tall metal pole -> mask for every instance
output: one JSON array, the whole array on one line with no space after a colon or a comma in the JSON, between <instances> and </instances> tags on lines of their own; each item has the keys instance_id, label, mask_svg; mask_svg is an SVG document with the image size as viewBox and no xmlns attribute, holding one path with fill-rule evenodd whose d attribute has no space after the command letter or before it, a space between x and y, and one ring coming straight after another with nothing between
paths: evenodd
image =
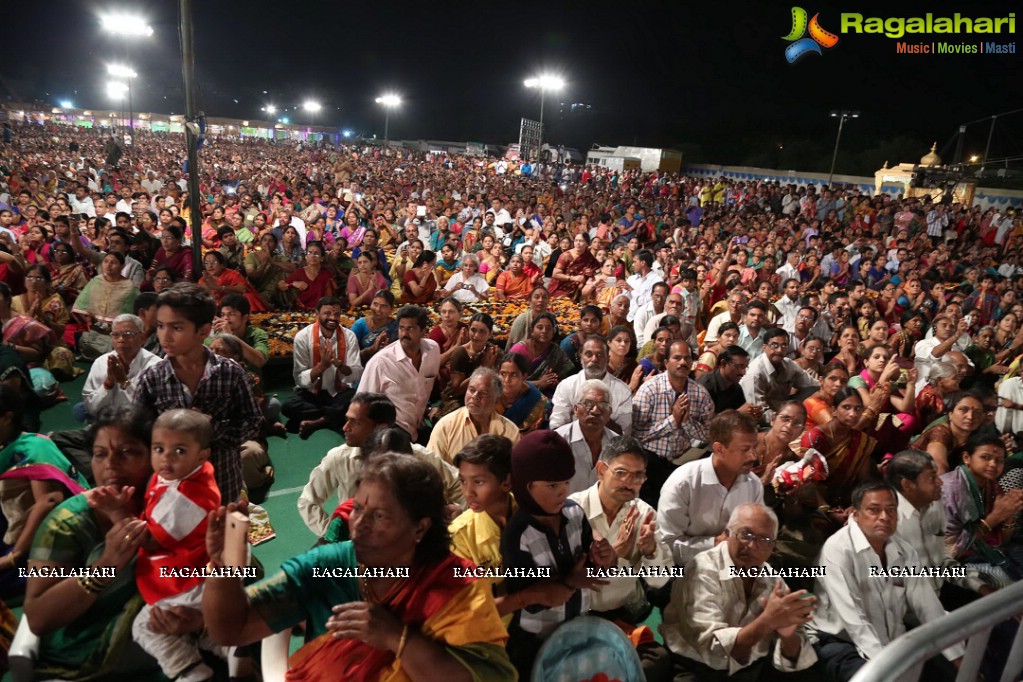
<instances>
[{"instance_id":1,"label":"tall metal pole","mask_svg":"<svg viewBox=\"0 0 1023 682\"><path fill-rule=\"evenodd\" d=\"M385 139L384 143L385 145L385 149L389 148L389 111L390 107L385 105Z\"/></svg>"},{"instance_id":2,"label":"tall metal pole","mask_svg":"<svg viewBox=\"0 0 1023 682\"><path fill-rule=\"evenodd\" d=\"M545 93L545 89L541 84L540 88L541 92L541 102L539 126L539 137L537 155L537 162L542 163L542 151L543 127L544 103Z\"/></svg>"},{"instance_id":3,"label":"tall metal pole","mask_svg":"<svg viewBox=\"0 0 1023 682\"><path fill-rule=\"evenodd\" d=\"M844 123L844 122L848 114L842 113L840 116L840 122L836 138L828 181L828 187L831 188L840 140Z\"/></svg>"},{"instance_id":4,"label":"tall metal pole","mask_svg":"<svg viewBox=\"0 0 1023 682\"><path fill-rule=\"evenodd\" d=\"M128 77L129 121L129 135L131 136L132 144L126 146L130 148L134 146L135 141L134 136L133 110L132 95L132 78ZM127 154L130 165L131 158L130 150Z\"/></svg>"},{"instance_id":5,"label":"tall metal pole","mask_svg":"<svg viewBox=\"0 0 1023 682\"><path fill-rule=\"evenodd\" d=\"M991 116L991 123L983 157L981 163L980 171L984 171L989 155L989 150L998 116Z\"/></svg>"},{"instance_id":6,"label":"tall metal pole","mask_svg":"<svg viewBox=\"0 0 1023 682\"><path fill-rule=\"evenodd\" d=\"M193 259L193 272L197 277L202 271L201 236L199 227L202 223L200 200L197 135L193 128L197 116L195 96L195 61L191 7L191 0L179 0L180 26L180 36L185 104L186 136L188 167L188 183L190 204L191 232Z\"/></svg>"},{"instance_id":7,"label":"tall metal pole","mask_svg":"<svg viewBox=\"0 0 1023 682\"><path fill-rule=\"evenodd\" d=\"M962 159L962 152L964 144L964 140L966 129L966 125L960 125L958 132L958 136L953 165L958 165Z\"/></svg>"}]
</instances>

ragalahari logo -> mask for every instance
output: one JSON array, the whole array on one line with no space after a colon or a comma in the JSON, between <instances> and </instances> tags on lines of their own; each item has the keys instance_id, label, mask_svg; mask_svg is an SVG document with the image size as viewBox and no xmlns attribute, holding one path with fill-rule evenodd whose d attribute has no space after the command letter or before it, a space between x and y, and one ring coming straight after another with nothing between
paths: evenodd
<instances>
[{"instance_id":1,"label":"ragalahari logo","mask_svg":"<svg viewBox=\"0 0 1023 682\"><path fill-rule=\"evenodd\" d=\"M819 14L815 14L809 22L807 20L808 14L802 7L792 7L792 28L789 34L782 38L792 43L785 48L786 59L792 65L808 54L813 53L822 54L821 47L831 48L838 44L838 36L822 28L818 20ZM804 37L808 30L810 37Z\"/></svg>"}]
</instances>

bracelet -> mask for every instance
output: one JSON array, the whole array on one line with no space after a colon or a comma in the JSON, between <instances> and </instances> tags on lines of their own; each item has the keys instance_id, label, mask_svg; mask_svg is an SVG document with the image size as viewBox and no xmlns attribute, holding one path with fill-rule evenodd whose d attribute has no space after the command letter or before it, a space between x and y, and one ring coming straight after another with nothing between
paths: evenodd
<instances>
[{"instance_id":1,"label":"bracelet","mask_svg":"<svg viewBox=\"0 0 1023 682\"><path fill-rule=\"evenodd\" d=\"M979 524L983 530L987 533L991 533L994 531L991 527L986 521L985 519L980 519Z\"/></svg>"},{"instance_id":2,"label":"bracelet","mask_svg":"<svg viewBox=\"0 0 1023 682\"><path fill-rule=\"evenodd\" d=\"M105 581L94 577L81 576L76 579L76 581L81 588L88 594L97 595L103 592L112 584L112 580Z\"/></svg>"},{"instance_id":3,"label":"bracelet","mask_svg":"<svg viewBox=\"0 0 1023 682\"><path fill-rule=\"evenodd\" d=\"M408 624L404 625L397 649L395 655L395 659L400 659L404 649L407 642L407 639L409 628Z\"/></svg>"}]
</instances>

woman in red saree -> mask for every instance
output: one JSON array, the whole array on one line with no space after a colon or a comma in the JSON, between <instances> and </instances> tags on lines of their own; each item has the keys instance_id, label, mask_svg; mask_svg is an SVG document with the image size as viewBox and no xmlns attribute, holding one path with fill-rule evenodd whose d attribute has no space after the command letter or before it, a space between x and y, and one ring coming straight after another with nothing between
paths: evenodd
<instances>
[{"instance_id":1,"label":"woman in red saree","mask_svg":"<svg viewBox=\"0 0 1023 682\"><path fill-rule=\"evenodd\" d=\"M552 298L565 297L574 298L582 286L599 268L600 266L589 250L590 237L586 234L581 233L574 236L574 248L560 255L554 270L548 289Z\"/></svg>"},{"instance_id":2,"label":"woman in red saree","mask_svg":"<svg viewBox=\"0 0 1023 682\"><path fill-rule=\"evenodd\" d=\"M279 573L245 589L237 578L210 578L206 584L202 610L209 635L220 645L239 645L254 642L305 621L307 644L291 658L286 679L305 682L324 682L342 679L390 682L475 679L502 682L516 679L504 647L507 636L488 584L470 577L472 564L450 554L442 484L436 469L419 459L384 453L365 464L348 523L352 540L322 545L284 562ZM237 509L235 504L211 513L206 542L213 566L222 566L226 512Z\"/></svg>"},{"instance_id":3,"label":"woman in red saree","mask_svg":"<svg viewBox=\"0 0 1023 682\"><path fill-rule=\"evenodd\" d=\"M295 301L295 306L301 309L310 310L315 310L317 301L322 297L333 295L334 283L329 270L323 267L325 251L321 242L309 242L306 248L306 263L304 267L298 268L280 283L282 291L292 288L298 291Z\"/></svg>"},{"instance_id":4,"label":"woman in red saree","mask_svg":"<svg viewBox=\"0 0 1023 682\"><path fill-rule=\"evenodd\" d=\"M255 312L264 312L269 309L267 305L259 295L249 281L238 271L226 267L226 257L219 251L206 251L203 257L204 271L203 275L200 279L200 283L210 291L218 308L225 296L232 293L243 294L249 302L251 310Z\"/></svg>"}]
</instances>

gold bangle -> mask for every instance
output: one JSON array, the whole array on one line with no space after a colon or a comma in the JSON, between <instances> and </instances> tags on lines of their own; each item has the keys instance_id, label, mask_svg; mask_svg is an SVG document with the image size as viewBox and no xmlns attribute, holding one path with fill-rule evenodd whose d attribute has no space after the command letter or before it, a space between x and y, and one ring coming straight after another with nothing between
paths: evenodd
<instances>
[{"instance_id":1,"label":"gold bangle","mask_svg":"<svg viewBox=\"0 0 1023 682\"><path fill-rule=\"evenodd\" d=\"M395 655L395 659L400 659L404 649L407 642L407 638L409 629L409 627L406 623L403 627L402 633L399 642Z\"/></svg>"},{"instance_id":2,"label":"gold bangle","mask_svg":"<svg viewBox=\"0 0 1023 682\"><path fill-rule=\"evenodd\" d=\"M991 533L994 531L991 527L986 521L985 519L980 519L979 524L986 533Z\"/></svg>"}]
</instances>

